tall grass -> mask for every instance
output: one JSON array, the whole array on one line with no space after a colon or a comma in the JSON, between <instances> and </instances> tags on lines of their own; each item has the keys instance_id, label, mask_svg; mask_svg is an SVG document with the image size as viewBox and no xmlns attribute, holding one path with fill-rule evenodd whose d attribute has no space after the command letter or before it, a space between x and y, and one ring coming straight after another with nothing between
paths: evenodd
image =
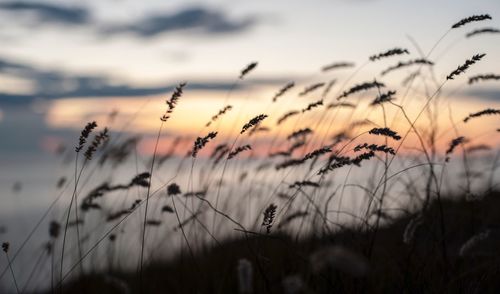
<instances>
[{"instance_id":1,"label":"tall grass","mask_svg":"<svg viewBox=\"0 0 500 294\"><path fill-rule=\"evenodd\" d=\"M8 262L0 277L9 270L19 293L14 266L21 251L39 229L55 206L60 203L62 214L50 221L48 238L21 291L48 289L66 292L72 280L81 281L93 275L113 277L106 280L114 286L143 293L152 291L151 276L169 258L178 262L179 272L175 274L177 286L191 289L192 275L201 276L212 251L224 247L228 240L240 239L246 255L229 247L225 253L232 258L217 260L214 272L225 273L206 292L217 292L228 284L241 293L254 293L260 289L271 292L276 282L271 278L278 269L272 268L267 247L284 238L301 266L281 272L280 289L290 294L312 289L315 281L332 290L339 285L365 293L372 282L370 267L379 268L380 255L391 224L398 229L399 235L390 235L408 256L403 259L386 260L387 266L398 261L407 272L400 275L411 276L421 268L413 267L415 252L422 249L418 242L423 229L428 231L428 246L438 253L429 264L439 266L443 273L443 285L450 285L464 273L458 269L457 256L465 258L480 245L491 240L493 230L477 227L473 224L481 213L473 205L468 212L473 232L458 247L450 236L453 227L446 212L447 197L464 194L479 199L497 191L498 149L484 144L483 136L498 136L498 127L484 122L484 133L466 137L460 133L476 121L495 118L500 111L492 107L474 110L457 120L450 114L450 129L441 129L446 87L477 69L487 60L485 53L459 59L457 69L441 68L433 53L451 32L492 18L486 14L464 18L451 26L426 54L413 42L420 56L414 56L413 50L396 47L368 56L367 60L355 69L353 62L332 62L320 68L321 79L296 81L278 85L264 101L251 99L229 104L229 98L236 91L252 96L252 74L258 74L257 62L252 62L242 69L236 81L227 93L224 103L213 113L206 113L206 124L189 127L201 129L196 136L182 134L174 138L167 122L176 119L174 111L189 85L180 82L166 103L150 155L136 153L141 139L135 136L121 137L122 131L105 128L87 143L98 123L90 122L82 129L76 148L73 176L57 185L62 190L12 256L7 255L9 244L4 247ZM469 75L467 86L474 87L479 83L499 81L498 73ZM401 79L402 85L380 79L416 67ZM366 79L358 77L364 69L377 65L385 67ZM347 286L343 274L364 280L360 283ZM117 276L131 272L135 265L138 270L122 282ZM364 239L350 246L337 242L336 238L351 242L360 238ZM497 32L492 29L483 29L467 36ZM316 240L330 244L321 248L310 246ZM284 268L297 262L286 259L280 264ZM128 129L135 116L121 126ZM259 108L257 113L248 110L249 105ZM494 154L493 160L485 163L483 159ZM112 113L113 120L121 117L118 113ZM45 273L51 283L43 283ZM190 272L183 269L186 265L194 269ZM190 257L185 259L184 245ZM430 222L428 214L438 219ZM459 189L445 188L452 184ZM70 234L74 227L76 238ZM286 254L278 249L276 255Z\"/></svg>"}]
</instances>

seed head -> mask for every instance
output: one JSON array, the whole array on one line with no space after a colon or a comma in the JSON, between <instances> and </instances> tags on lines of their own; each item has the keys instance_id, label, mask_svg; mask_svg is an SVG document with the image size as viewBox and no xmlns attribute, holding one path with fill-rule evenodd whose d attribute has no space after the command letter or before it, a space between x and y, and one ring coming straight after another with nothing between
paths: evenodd
<instances>
[{"instance_id":1,"label":"seed head","mask_svg":"<svg viewBox=\"0 0 500 294\"><path fill-rule=\"evenodd\" d=\"M82 131L80 136L79 138L79 142L78 146L75 147L75 150L77 153L81 151L87 140L90 134L93 130L93 129L97 127L97 123L94 121L88 123L87 124Z\"/></svg>"},{"instance_id":2,"label":"seed head","mask_svg":"<svg viewBox=\"0 0 500 294\"><path fill-rule=\"evenodd\" d=\"M2 244L2 248L5 253L7 253L9 249L10 244L7 242L3 242Z\"/></svg>"}]
</instances>

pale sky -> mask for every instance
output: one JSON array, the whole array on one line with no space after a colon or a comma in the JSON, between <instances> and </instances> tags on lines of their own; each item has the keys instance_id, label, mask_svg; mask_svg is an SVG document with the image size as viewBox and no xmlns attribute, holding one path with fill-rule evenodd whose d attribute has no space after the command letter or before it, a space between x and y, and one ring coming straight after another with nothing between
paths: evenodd
<instances>
[{"instance_id":1,"label":"pale sky","mask_svg":"<svg viewBox=\"0 0 500 294\"><path fill-rule=\"evenodd\" d=\"M437 54L473 28L498 25L495 16L500 15L500 3L496 0L460 1L455 0L437 1L367 0L297 1L238 1L233 0L181 1L174 0L164 1L91 0L75 2L71 1L28 1L23 3L39 3L73 9L79 8L86 12L86 20L75 24L63 23L36 15L36 11L0 9L1 19L0 36L3 40L0 49L0 57L34 64L45 69L59 69L78 74L85 73L108 75L120 80L132 83L148 84L190 78L231 78L238 69L251 60L260 61L259 75L308 75L326 63L338 60L361 60L370 55L395 46L407 47L414 50L407 37L412 36L426 52L438 38L455 22L464 17L474 14L489 13L494 17L492 21L453 32L436 51ZM243 25L239 30L218 32L206 29L181 30L182 22L173 19L170 28L178 24L177 29L164 28L164 32L151 36L142 36L129 32L106 34L102 32L112 26L131 26L156 16L172 16L188 9L203 9L207 18L213 18L230 25ZM500 43L498 36L487 36L488 42L481 42L481 48L475 48L473 40L461 41L453 51L456 56L463 56L480 49L491 53ZM458 60L445 58L444 62L453 67ZM500 56L491 56L490 61L499 64ZM207 19L203 24L215 21Z\"/></svg>"},{"instance_id":2,"label":"pale sky","mask_svg":"<svg viewBox=\"0 0 500 294\"><path fill-rule=\"evenodd\" d=\"M320 74L321 66L338 61L351 61L361 66L372 55L396 47L407 48L411 53L408 59L421 57L410 38L414 39L425 54L456 21L474 14L490 14L494 19L452 30L429 57L436 65L437 80L443 80L448 73L474 54L487 53L485 60L470 70L470 74L499 73L500 55L500 34L487 34L467 39L465 34L475 29L487 27L500 28L500 3L496 0L447 0L431 1L373 0L263 1L211 0L203 1L117 0L57 1L40 0L36 1L0 1L0 133L12 138L2 142L0 148L14 150L44 143L48 135L68 136L67 130L76 131L90 118L101 117L116 104L130 103L123 108L133 112L145 97L156 97L158 105L178 81L188 81L192 91L185 95L194 99L182 106L186 112L193 110L200 124L221 107L222 100L243 67L251 61L258 61L259 65L246 84L257 86L252 99L266 99L287 81L294 80L302 87L312 81L327 81L333 78L345 78L350 72L341 70L332 77ZM474 108L500 103L500 86L489 82L486 86L476 86L461 94L465 100L479 99ZM384 69L400 60L370 63L357 74L353 83L372 79ZM384 81L399 84L410 70L388 76ZM21 129L37 138L38 144L15 135L13 129ZM137 131L153 131L157 122L138 122ZM467 81L464 75L446 90L452 91ZM53 102L48 106L38 101L40 97ZM461 115L470 110L463 104ZM94 106L97 101L101 101L99 110ZM175 126L185 126L180 120ZM121 101L120 97L135 98Z\"/></svg>"},{"instance_id":3,"label":"pale sky","mask_svg":"<svg viewBox=\"0 0 500 294\"><path fill-rule=\"evenodd\" d=\"M301 128L309 127L315 132L304 148L289 158L302 158L309 149L327 146L337 134L345 133L356 140L343 143L341 149L352 154L355 144L384 144L396 148L399 143L367 132L374 127L389 127L402 135L410 134L401 149L401 166L418 161L420 145L409 123L395 105L369 106L378 93L374 89L354 95L345 101L357 105L351 108L327 107L332 102L338 102L336 94L355 85L376 79L387 84L383 91L397 89L396 103L401 103L409 117L415 118L422 109L432 109L437 116L435 125L431 126L427 111L415 125L424 134L436 129L437 163L441 163L451 140L463 135L469 140L465 147L486 145L491 148L471 155L492 155L500 146L498 115L475 118L465 125L462 118L489 107L500 109L500 81L488 81L469 86L466 81L471 75L492 73L500 76L500 33L465 38L467 33L480 28L500 28L500 0L103 0L0 0L0 194L1 198L0 220L14 235L31 229L31 213L47 207L55 196L56 182L61 175L72 178L73 166L61 164L75 160L74 147L85 123L96 120L100 130L109 126L113 144L137 135L141 139L124 166L107 168L97 173L89 171L89 187L102 180L120 183L143 170L149 170L150 155L168 153L175 138L182 138L182 144L174 152L183 157L191 150L196 137L215 131L219 134L200 153L199 159L211 153L217 144L228 143L233 147L252 145L242 156L266 156L273 152L287 150L292 143L286 137ZM477 14L490 14L493 19L451 30L428 58L436 64L432 69L425 68L413 86L402 86L402 81L417 68L405 68L382 77L380 72L401 62L421 58L413 39L425 54L459 20ZM483 59L454 80L448 82L429 108L422 106L448 74L474 55L487 53ZM183 81L189 82L170 120L164 125L158 145L156 135L173 87ZM214 171L209 164L199 164L194 175L179 176L175 181L191 189L205 182L205 177ZM336 184L375 175L379 170L363 164L363 168L343 171L335 176ZM289 178L271 169L263 175L269 178L262 182L256 177L250 183L252 193L269 184L281 186ZM240 135L241 127L252 118L263 113L270 115L258 126L270 132ZM318 91L300 98L298 93L312 83L338 80L327 96ZM368 63L369 57L396 47L408 49L409 54ZM154 184L184 170L169 162L161 173L155 173ZM356 67L323 73L319 69L334 62L354 62ZM232 162L218 187L247 167ZM297 84L275 104L271 99L278 90L291 80ZM205 124L228 103L234 109L208 128ZM243 80L238 80L241 69L254 60L259 65ZM292 109L296 115L278 126L277 120ZM461 171L461 160L449 165L450 175ZM325 104L310 111L303 110L321 98ZM23 187L20 193L13 194L14 182ZM62 145L67 149L62 155L54 152ZM472 165L471 174L482 171L484 164L478 170ZM114 120L108 115L114 111L118 114ZM397 193L399 186L388 187ZM279 158L269 160L264 161L278 163ZM16 248L16 240L8 239ZM364 177L356 178L357 171Z\"/></svg>"}]
</instances>

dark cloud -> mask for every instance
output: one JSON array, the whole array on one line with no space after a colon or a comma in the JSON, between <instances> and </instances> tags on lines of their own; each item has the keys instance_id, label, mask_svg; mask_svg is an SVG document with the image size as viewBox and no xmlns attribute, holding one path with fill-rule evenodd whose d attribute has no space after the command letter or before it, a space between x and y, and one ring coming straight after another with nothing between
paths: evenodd
<instances>
[{"instance_id":1,"label":"dark cloud","mask_svg":"<svg viewBox=\"0 0 500 294\"><path fill-rule=\"evenodd\" d=\"M0 92L0 105L22 105L30 103L39 98L48 99L72 98L113 97L137 97L168 93L173 90L176 84L163 84L144 87L122 83L118 83L107 76L103 75L83 75L51 70L44 70L19 62L15 62L0 58L0 73L2 73L31 81L34 85L34 90L29 93L20 94L4 93ZM234 81L190 81L186 89L199 90L228 90L232 87ZM259 84L281 84L287 81L286 79L262 79L253 81Z\"/></svg>"},{"instance_id":2,"label":"dark cloud","mask_svg":"<svg viewBox=\"0 0 500 294\"><path fill-rule=\"evenodd\" d=\"M478 88L476 89L472 89L465 92L464 93L466 97L473 97L485 100L491 101L500 102L500 89L496 88Z\"/></svg>"},{"instance_id":3,"label":"dark cloud","mask_svg":"<svg viewBox=\"0 0 500 294\"><path fill-rule=\"evenodd\" d=\"M131 34L146 38L154 37L164 33L182 31L192 31L200 33L212 34L225 34L245 31L255 24L256 18L248 18L238 21L230 20L224 12L206 9L207 8L196 7L169 14L158 15L145 17L133 24L118 25L109 27L103 30L103 33L108 35L127 34Z\"/></svg>"},{"instance_id":4,"label":"dark cloud","mask_svg":"<svg viewBox=\"0 0 500 294\"><path fill-rule=\"evenodd\" d=\"M29 14L29 16L34 16L34 20L38 23L42 24L46 23L61 24L66 25L70 24L75 25L87 24L90 20L90 14L87 9L79 7L72 7L58 6L50 4L46 4L30 2L24 2L14 1L12 2L8 2L0 3L0 9L11 14Z\"/></svg>"},{"instance_id":5,"label":"dark cloud","mask_svg":"<svg viewBox=\"0 0 500 294\"><path fill-rule=\"evenodd\" d=\"M9 60L4 59L0 59L0 72L15 74L30 71L32 71L31 67L18 63L9 61Z\"/></svg>"},{"instance_id":6,"label":"dark cloud","mask_svg":"<svg viewBox=\"0 0 500 294\"><path fill-rule=\"evenodd\" d=\"M26 15L31 24L53 24L62 26L73 25L84 25L94 30L98 33L108 36L127 34L145 38L152 38L165 33L182 31L183 32L213 35L236 33L245 31L256 23L256 19L252 17L236 20L230 19L226 12L202 7L194 7L178 11L166 13L159 13L152 15L147 15L137 20L126 23L106 26L99 24L92 20L91 11L84 7L60 6L53 4L46 4L30 2L13 2L8 2L0 3L0 12L4 12L12 15Z\"/></svg>"}]
</instances>

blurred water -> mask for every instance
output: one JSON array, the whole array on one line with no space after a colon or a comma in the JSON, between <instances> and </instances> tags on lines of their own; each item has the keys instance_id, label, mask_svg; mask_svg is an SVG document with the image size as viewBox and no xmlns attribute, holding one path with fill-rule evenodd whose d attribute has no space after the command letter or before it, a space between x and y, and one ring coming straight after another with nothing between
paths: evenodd
<instances>
[{"instance_id":1,"label":"blurred water","mask_svg":"<svg viewBox=\"0 0 500 294\"><path fill-rule=\"evenodd\" d=\"M357 184L372 190L381 178L383 163L374 161L362 163L362 167L344 167L331 173L318 189L304 187L302 192L288 188L293 182L304 180L304 175L311 175L306 166L276 171L272 166L259 172L256 171L262 160L231 160L224 171L223 186L217 186L224 167L212 168L211 162L204 159L197 160L191 177L191 159L183 160L174 158L165 162L162 167L154 172L148 219L161 221L160 226L147 226L146 261L170 257L178 253L182 246L185 250L186 243L178 227L176 214L161 212L163 205L173 206L172 197L167 197L165 185L174 182L178 184L183 192L203 190L208 187L207 200L250 231L264 232L260 225L263 209L273 202L278 205L278 221L288 215L280 215L280 209L288 206L287 200L279 197L280 192L296 196L290 207L289 214L306 209L311 213L305 218L307 226L302 227L301 220L294 221L283 229L304 236L311 232L311 223L316 231L324 229L323 221L314 217L317 209L327 210L328 228L335 231L339 224L357 223L352 215L364 216L368 196ZM64 224L63 213L71 200L73 168L72 164L64 166L54 156L5 158L0 174L0 225L7 230L0 235L1 240L11 242L11 255L15 252L54 199L63 195L13 263L14 271L20 285L25 284L35 263L41 255L45 255L28 289L42 289L50 286L50 260L43 247L49 239L48 224L52 219ZM113 267L135 269L138 263L144 205L136 210L120 225L110 231L118 221L107 222L106 217L111 213L130 207L135 199L145 199L146 188L132 188L109 193L95 201L101 205L102 210L79 214L86 220L80 231L83 253L90 251L83 264L85 270ZM241 227L218 214L215 224L213 211L204 203L193 197L177 196L175 206L182 221L188 219L197 208L202 207L202 212L184 226L190 245L196 247L215 244L213 237L219 240L232 236L242 236ZM395 159L388 176L394 175L387 184L385 208L406 208L419 205L422 201L414 197L424 193L428 167L415 158ZM104 182L115 184L128 183L135 175L148 169L148 159L138 158L117 169L108 167L92 172L94 165L89 165L84 171L79 187L80 200L92 189ZM448 162L443 179L442 192L463 194L465 186L463 161L458 157ZM493 161L491 155L469 159L470 171L473 177L472 191L481 192L487 188ZM65 260L65 272L75 265L78 259L75 227L71 227L68 232L67 254ZM56 244L55 265L60 264L61 236ZM6 274L0 283L13 291L10 274ZM69 180L66 187L57 188L56 183L61 176L66 176ZM331 193L336 193L327 209L324 205ZM108 232L116 236L115 242L109 240ZM401 213L397 210L388 210L389 215ZM0 264L3 270L7 263L3 258ZM90 249L97 241L101 243L93 250ZM442 170L439 165L436 169L439 176ZM417 166L399 174L410 166ZM492 180L499 180L497 172ZM312 205L308 197L314 201L316 208ZM317 181L318 177L314 176L310 180ZM75 267L74 275L80 270Z\"/></svg>"}]
</instances>

